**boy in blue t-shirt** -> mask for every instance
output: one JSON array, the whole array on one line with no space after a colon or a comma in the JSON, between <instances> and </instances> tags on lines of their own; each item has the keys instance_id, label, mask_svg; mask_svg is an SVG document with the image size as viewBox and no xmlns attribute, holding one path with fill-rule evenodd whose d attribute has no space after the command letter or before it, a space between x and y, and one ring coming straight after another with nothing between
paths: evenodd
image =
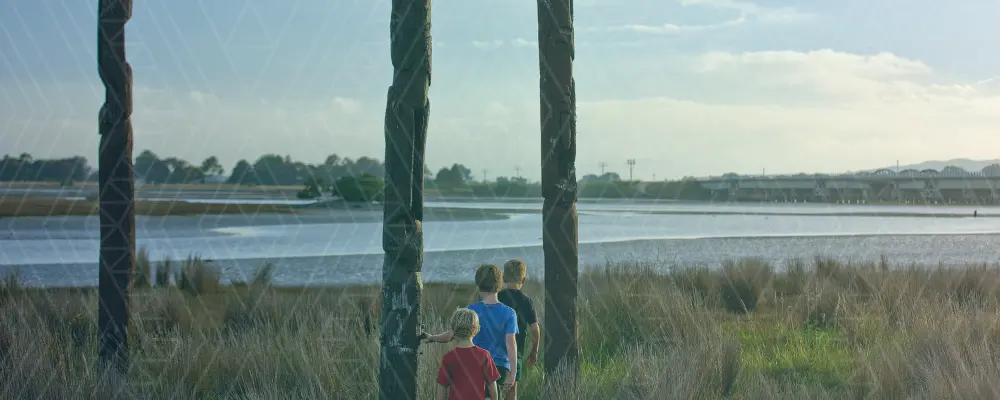
<instances>
[{"instance_id":1,"label":"boy in blue t-shirt","mask_svg":"<svg viewBox=\"0 0 1000 400\"><path fill-rule=\"evenodd\" d=\"M480 324L480 330L473 338L473 344L489 351L500 374L500 381L504 383L501 392L506 394L513 387L517 371L517 353L516 336L518 332L517 319L515 311L498 300L498 294L503 283L502 274L499 268L492 264L483 264L476 270L475 278L481 300L467 307L477 314ZM453 332L449 331L436 335L427 336L427 340L431 342L446 343L453 339Z\"/></svg>"}]
</instances>

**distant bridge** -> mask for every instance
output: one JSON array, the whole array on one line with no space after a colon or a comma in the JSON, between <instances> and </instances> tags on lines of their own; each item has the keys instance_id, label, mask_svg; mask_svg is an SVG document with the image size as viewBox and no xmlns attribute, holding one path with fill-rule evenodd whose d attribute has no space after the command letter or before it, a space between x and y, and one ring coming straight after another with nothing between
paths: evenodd
<instances>
[{"instance_id":1,"label":"distant bridge","mask_svg":"<svg viewBox=\"0 0 1000 400\"><path fill-rule=\"evenodd\" d=\"M882 169L868 173L831 175L823 174L808 174L769 176L751 176L734 174L698 179L702 187L711 192L713 200L730 200L751 201L866 203L884 201L927 203L942 203L995 204L1000 203L1000 165L991 165L982 171L972 172L950 167L941 170L907 170L898 172L886 169Z\"/></svg>"}]
</instances>

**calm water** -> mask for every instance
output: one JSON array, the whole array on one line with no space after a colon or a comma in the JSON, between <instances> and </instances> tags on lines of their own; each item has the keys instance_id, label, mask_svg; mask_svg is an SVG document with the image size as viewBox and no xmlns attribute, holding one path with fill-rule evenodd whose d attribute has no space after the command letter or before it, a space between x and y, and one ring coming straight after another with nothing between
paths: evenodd
<instances>
[{"instance_id":1,"label":"calm water","mask_svg":"<svg viewBox=\"0 0 1000 400\"><path fill-rule=\"evenodd\" d=\"M615 204L579 204L580 246L581 265L596 266L611 260L633 259L659 262L665 267L681 264L715 264L726 259L753 256L776 261L822 255L848 260L876 260L885 253L895 263L953 264L996 260L995 249L1000 242L1000 217L971 218L973 207L914 207L802 205ZM381 223L332 223L293 216L272 215L240 220L223 216L204 217L137 218L137 246L148 249L153 259L183 258L195 252L221 265L227 278L242 278L267 259L277 262L276 282L280 284L377 282L381 263ZM429 221L425 223L425 281L468 281L468 268L482 262L499 262L512 257L523 258L533 266L541 266L541 222L538 203L431 203L427 206L526 210L499 221ZM0 271L18 265L23 280L32 285L92 285L97 283L98 226L96 218L66 217L40 220L0 221ZM647 214L642 211L679 211L738 212L767 213L771 215L691 215ZM962 214L970 217L849 216L845 213ZM978 208L980 215L1000 215L996 208Z\"/></svg>"}]
</instances>

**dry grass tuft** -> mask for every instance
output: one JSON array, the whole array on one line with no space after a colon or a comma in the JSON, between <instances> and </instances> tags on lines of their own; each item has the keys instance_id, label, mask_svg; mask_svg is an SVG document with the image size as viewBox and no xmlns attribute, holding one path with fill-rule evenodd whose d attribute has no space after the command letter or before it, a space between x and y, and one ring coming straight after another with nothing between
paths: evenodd
<instances>
[{"instance_id":1,"label":"dry grass tuft","mask_svg":"<svg viewBox=\"0 0 1000 400\"><path fill-rule=\"evenodd\" d=\"M140 248L136 253L134 268L132 272L132 284L134 288L150 288L153 282L152 265L148 252L145 248Z\"/></svg>"},{"instance_id":2,"label":"dry grass tuft","mask_svg":"<svg viewBox=\"0 0 1000 400\"><path fill-rule=\"evenodd\" d=\"M210 265L199 256L193 255L186 259L180 269L176 278L177 286L182 291L194 295L217 292L221 289L221 274L218 269Z\"/></svg>"}]
</instances>

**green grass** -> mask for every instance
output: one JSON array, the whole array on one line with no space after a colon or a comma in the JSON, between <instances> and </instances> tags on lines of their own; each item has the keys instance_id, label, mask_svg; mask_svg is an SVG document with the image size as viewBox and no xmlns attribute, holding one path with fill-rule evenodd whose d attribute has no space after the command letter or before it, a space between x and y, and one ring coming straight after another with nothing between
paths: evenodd
<instances>
[{"instance_id":1,"label":"green grass","mask_svg":"<svg viewBox=\"0 0 1000 400\"><path fill-rule=\"evenodd\" d=\"M613 264L581 275L579 304L581 360L579 380L545 375L540 367L524 367L520 399L721 399L883 398L954 399L996 398L1000 385L1000 283L1000 267L977 265L951 269L924 266L890 271L887 260L869 264L843 264L819 258L812 263L792 262L783 270L756 259L738 260L716 268L682 268L660 275L651 264ZM213 268L194 257L177 263L175 285L163 285L144 268L142 281L156 283L132 291L131 343L134 363L121 386L120 398L235 399L324 398L377 398L379 287L373 286L288 288L269 285L274 266L265 265L245 282L221 286ZM0 398L113 398L109 385L95 368L96 289L26 289L12 277L0 283ZM476 299L472 285L426 283L422 317L427 331L441 331L451 311ZM435 369L450 345L429 344L421 347L419 378L421 398L433 398ZM547 325L541 285L529 282L525 290L536 300L544 331ZM528 269L533 277L542 271Z\"/></svg>"},{"instance_id":2,"label":"green grass","mask_svg":"<svg viewBox=\"0 0 1000 400\"><path fill-rule=\"evenodd\" d=\"M826 387L848 387L857 363L850 343L844 335L834 330L825 330L809 326L799 328L776 324L762 326L758 324L732 324L726 327L736 332L740 343L740 362L743 369L749 373L763 374L777 380L799 382L811 385L820 385Z\"/></svg>"}]
</instances>

